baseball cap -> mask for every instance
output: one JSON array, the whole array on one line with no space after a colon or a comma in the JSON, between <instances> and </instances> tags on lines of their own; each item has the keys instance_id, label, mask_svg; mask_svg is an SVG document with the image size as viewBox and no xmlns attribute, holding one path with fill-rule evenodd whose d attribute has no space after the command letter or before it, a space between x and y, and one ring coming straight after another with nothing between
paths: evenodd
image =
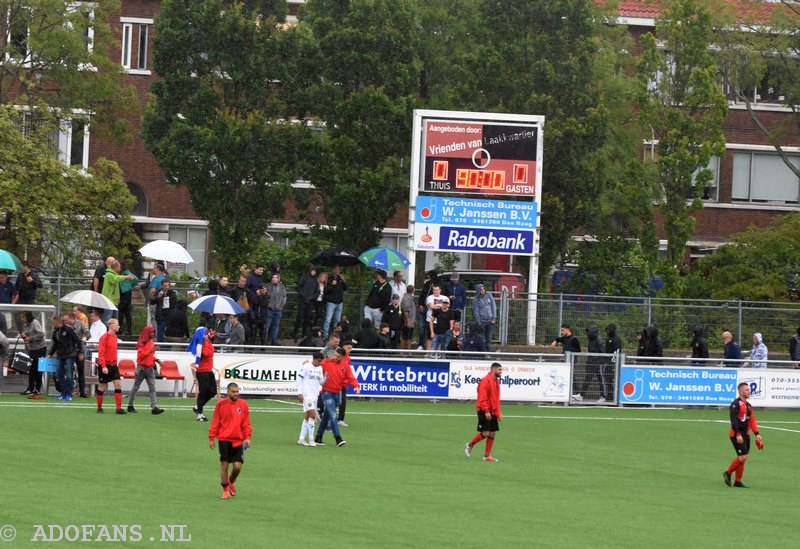
<instances>
[{"instance_id":1,"label":"baseball cap","mask_svg":"<svg viewBox=\"0 0 800 549\"><path fill-rule=\"evenodd\" d=\"M444 297L441 299L441 303L445 303L449 304L450 302L449 298L445 297Z\"/></svg>"},{"instance_id":2,"label":"baseball cap","mask_svg":"<svg viewBox=\"0 0 800 549\"><path fill-rule=\"evenodd\" d=\"M400 296L397 294L393 294L392 297L392 299L400 299Z\"/></svg>"}]
</instances>

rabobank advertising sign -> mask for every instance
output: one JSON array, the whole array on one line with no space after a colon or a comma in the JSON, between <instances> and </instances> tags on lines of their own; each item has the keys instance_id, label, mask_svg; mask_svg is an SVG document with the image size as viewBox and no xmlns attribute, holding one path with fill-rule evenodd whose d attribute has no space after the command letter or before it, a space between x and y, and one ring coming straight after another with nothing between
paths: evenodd
<instances>
[{"instance_id":1,"label":"rabobank advertising sign","mask_svg":"<svg viewBox=\"0 0 800 549\"><path fill-rule=\"evenodd\" d=\"M422 360L418 361L404 361L351 359L351 366L354 374L360 385L361 395L368 396L386 396L421 397L430 398L435 397L444 398L448 397L449 377L449 362L445 361ZM349 393L354 393L353 388L348 388Z\"/></svg>"},{"instance_id":2,"label":"rabobank advertising sign","mask_svg":"<svg viewBox=\"0 0 800 549\"><path fill-rule=\"evenodd\" d=\"M464 227L422 223L418 222L415 226L415 249L422 251L438 251L473 252L493 254L534 255L535 230Z\"/></svg>"},{"instance_id":3,"label":"rabobank advertising sign","mask_svg":"<svg viewBox=\"0 0 800 549\"><path fill-rule=\"evenodd\" d=\"M737 371L733 369L711 368L688 368L638 365L622 367L620 373L620 390L619 399L622 404L709 405L728 405L736 396L736 388L738 381Z\"/></svg>"}]
</instances>

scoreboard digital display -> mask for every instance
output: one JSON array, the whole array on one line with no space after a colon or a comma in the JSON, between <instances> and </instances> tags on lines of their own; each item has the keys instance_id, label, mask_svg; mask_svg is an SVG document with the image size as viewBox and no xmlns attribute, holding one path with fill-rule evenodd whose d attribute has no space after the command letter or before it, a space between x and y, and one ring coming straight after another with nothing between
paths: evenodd
<instances>
[{"instance_id":1,"label":"scoreboard digital display","mask_svg":"<svg viewBox=\"0 0 800 549\"><path fill-rule=\"evenodd\" d=\"M424 125L424 162L421 167L422 171L420 190L430 192L491 194L536 197L536 161L539 127L535 124L488 122L469 122L426 119Z\"/></svg>"}]
</instances>

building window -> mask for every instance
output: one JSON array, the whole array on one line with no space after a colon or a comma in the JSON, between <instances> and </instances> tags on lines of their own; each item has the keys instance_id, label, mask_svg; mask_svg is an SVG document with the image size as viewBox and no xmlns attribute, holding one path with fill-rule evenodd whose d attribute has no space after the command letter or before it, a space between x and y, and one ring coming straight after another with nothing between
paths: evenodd
<instances>
[{"instance_id":1,"label":"building window","mask_svg":"<svg viewBox=\"0 0 800 549\"><path fill-rule=\"evenodd\" d=\"M718 188L719 174L720 158L716 156L711 158L707 167L712 173L712 179L702 188L696 188L693 197L701 198L702 200L713 201L718 201Z\"/></svg>"},{"instance_id":2,"label":"building window","mask_svg":"<svg viewBox=\"0 0 800 549\"><path fill-rule=\"evenodd\" d=\"M76 118L64 118L56 121L54 126L51 121L43 122L42 119L29 112L23 112L19 118L20 130L24 136L29 136L36 132L44 131L44 140L52 155L58 158L67 165L84 168L88 168L89 156L88 157L90 132L87 120Z\"/></svg>"},{"instance_id":3,"label":"building window","mask_svg":"<svg viewBox=\"0 0 800 549\"><path fill-rule=\"evenodd\" d=\"M128 189L131 195L136 199L136 203L130 212L132 216L148 216L148 201L147 196L143 189L137 184L133 182L127 182Z\"/></svg>"},{"instance_id":4,"label":"building window","mask_svg":"<svg viewBox=\"0 0 800 549\"><path fill-rule=\"evenodd\" d=\"M122 31L121 65L126 69L130 69L131 67L130 61L131 53L131 46L132 24L123 24Z\"/></svg>"},{"instance_id":5,"label":"building window","mask_svg":"<svg viewBox=\"0 0 800 549\"><path fill-rule=\"evenodd\" d=\"M148 37L148 33L149 25L139 25L138 59L137 68L140 70L147 70L147 59Z\"/></svg>"},{"instance_id":6,"label":"building window","mask_svg":"<svg viewBox=\"0 0 800 549\"><path fill-rule=\"evenodd\" d=\"M206 271L207 251L207 229L203 227L170 226L169 231L169 239L174 242L180 244L187 250L195 262L185 265L169 264L170 273L181 272L192 275L199 276L205 275Z\"/></svg>"},{"instance_id":7,"label":"building window","mask_svg":"<svg viewBox=\"0 0 800 549\"><path fill-rule=\"evenodd\" d=\"M63 131L66 136L69 131L68 141L63 148L64 152L69 151L68 155L64 153L64 157L69 159L69 166L79 166L84 168L88 168L89 134L88 122L78 119L72 119L65 122L66 126Z\"/></svg>"},{"instance_id":8,"label":"building window","mask_svg":"<svg viewBox=\"0 0 800 549\"><path fill-rule=\"evenodd\" d=\"M732 200L759 203L786 204L798 204L800 186L797 175L785 165L779 155L766 153L744 152L734 152L733 160ZM794 166L800 168L800 157L794 156L789 158Z\"/></svg>"}]
</instances>

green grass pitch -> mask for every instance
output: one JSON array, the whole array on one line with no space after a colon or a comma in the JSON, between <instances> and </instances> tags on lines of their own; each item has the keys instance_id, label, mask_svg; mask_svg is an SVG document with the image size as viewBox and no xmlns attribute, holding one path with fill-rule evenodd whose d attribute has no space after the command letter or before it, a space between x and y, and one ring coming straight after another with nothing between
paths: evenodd
<instances>
[{"instance_id":1,"label":"green grass pitch","mask_svg":"<svg viewBox=\"0 0 800 549\"><path fill-rule=\"evenodd\" d=\"M473 403L440 403L349 401L344 448L328 445L319 449L296 446L302 416L299 405L283 401L250 400L254 435L234 499L220 501L218 452L207 447L207 424L194 422L190 400L161 398L166 414L151 416L146 406L146 395L140 395L139 415L94 414L93 400L33 402L14 396L0 398L3 476L0 526L13 525L17 539L0 547L29 546L37 525L139 525L142 538L138 543L65 543L70 545L131 547L163 545L161 525L185 525L183 546L197 547L653 547L729 547L739 541L758 543L758 547L794 547L798 539L798 477L795 465L800 455L800 414L758 410L757 416L767 448L761 453L754 448L743 477L748 490L725 487L721 474L734 455L728 436L727 409L687 410L555 408L506 404L494 452L500 463L483 463L481 443L468 460L462 450L476 430Z\"/></svg>"}]
</instances>

